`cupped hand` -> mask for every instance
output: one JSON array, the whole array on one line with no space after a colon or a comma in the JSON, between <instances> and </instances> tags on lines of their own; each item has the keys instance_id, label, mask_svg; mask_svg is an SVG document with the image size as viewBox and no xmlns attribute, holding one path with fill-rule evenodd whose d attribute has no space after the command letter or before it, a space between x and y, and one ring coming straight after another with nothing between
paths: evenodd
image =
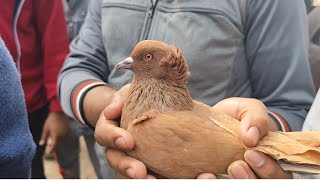
<instances>
[{"instance_id":1,"label":"cupped hand","mask_svg":"<svg viewBox=\"0 0 320 180\"><path fill-rule=\"evenodd\" d=\"M258 100L249 98L229 98L221 101L216 104L213 108L223 112L236 119L240 120L240 137L244 145L248 147L252 147L256 145L262 137L268 133L269 129L269 120L267 109L263 103ZM259 177L266 178L287 178L287 172L283 171L276 162L270 157L262 153L258 152L249 150L245 152L244 158L248 163L244 161L237 161L232 163L228 168L228 175L233 178L257 178L256 173ZM212 178L216 178L216 176L210 173L205 173L198 176L198 178L203 178L207 179Z\"/></svg>"},{"instance_id":2,"label":"cupped hand","mask_svg":"<svg viewBox=\"0 0 320 180\"><path fill-rule=\"evenodd\" d=\"M240 121L240 137L244 145L248 147L252 147L256 145L262 137L266 135L269 130L277 130L275 125L272 119L268 115L267 109L264 104L260 101L255 99L249 98L229 98L219 102L213 107L223 112ZM237 161L232 163L228 168L228 174L233 178L282 178L280 179L288 178L292 178L292 173L283 170L276 161L269 156L257 151L247 150L244 155L244 161Z\"/></svg>"},{"instance_id":3,"label":"cupped hand","mask_svg":"<svg viewBox=\"0 0 320 180\"><path fill-rule=\"evenodd\" d=\"M49 137L51 140L51 142L48 147L48 151L49 153L53 153L58 145L67 134L69 132L69 128L68 117L62 112L50 112L45 122L42 133L41 139L39 143L41 145L47 144L46 143Z\"/></svg>"},{"instance_id":4,"label":"cupped hand","mask_svg":"<svg viewBox=\"0 0 320 180\"><path fill-rule=\"evenodd\" d=\"M152 176L147 174L147 169L145 165L141 162L127 155L124 151L133 149L134 145L134 140L132 135L127 131L119 127L119 126L116 120L120 118L122 109L130 87L130 83L116 92L115 93L112 99L111 104L107 106L101 114L97 122L95 130L95 138L98 144L106 147L106 158L110 166L121 176L132 178L155 178Z\"/></svg>"}]
</instances>

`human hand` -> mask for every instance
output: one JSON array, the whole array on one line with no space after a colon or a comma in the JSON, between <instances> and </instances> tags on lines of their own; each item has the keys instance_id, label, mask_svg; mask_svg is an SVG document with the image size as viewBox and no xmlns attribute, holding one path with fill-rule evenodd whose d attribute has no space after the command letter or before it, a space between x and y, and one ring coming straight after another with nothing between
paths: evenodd
<instances>
[{"instance_id":1,"label":"human hand","mask_svg":"<svg viewBox=\"0 0 320 180\"><path fill-rule=\"evenodd\" d=\"M254 179L260 178L265 179L289 179L293 178L293 176L292 172L284 171L279 165L276 160L273 159L269 156L263 153L257 151L251 150L247 150L244 155L244 161L241 160L231 163L228 168L228 173L232 178L241 179L249 179L247 178Z\"/></svg>"},{"instance_id":2,"label":"human hand","mask_svg":"<svg viewBox=\"0 0 320 180\"><path fill-rule=\"evenodd\" d=\"M101 114L97 122L95 130L95 138L98 144L107 147L106 152L106 157L109 164L117 173L125 177L134 178L153 178L153 176L147 174L147 169L145 165L141 162L127 155L124 151L127 150L133 149L134 145L134 140L132 135L127 131L119 127L118 123L115 121L121 116L121 112L131 84L128 84L116 92L115 92L110 105L109 104Z\"/></svg>"},{"instance_id":3,"label":"human hand","mask_svg":"<svg viewBox=\"0 0 320 180\"><path fill-rule=\"evenodd\" d=\"M51 142L48 147L48 151L49 153L53 153L55 150L60 141L66 136L69 130L69 128L68 117L62 112L50 112L46 120L43 128L42 135L40 140L39 145L45 145L49 137L51 140Z\"/></svg>"},{"instance_id":4,"label":"human hand","mask_svg":"<svg viewBox=\"0 0 320 180\"><path fill-rule=\"evenodd\" d=\"M227 114L236 119L240 120L240 137L242 140L244 145L248 147L252 147L256 145L262 137L266 135L269 130L277 130L273 120L268 116L267 109L263 103L258 100L249 98L228 98L217 103L217 104L213 107ZM228 174L233 178L282 178L292 178L292 173L284 171L275 160L268 156L260 152L255 151L251 150L247 150L244 155L244 161L237 161L232 163L228 168Z\"/></svg>"}]
</instances>

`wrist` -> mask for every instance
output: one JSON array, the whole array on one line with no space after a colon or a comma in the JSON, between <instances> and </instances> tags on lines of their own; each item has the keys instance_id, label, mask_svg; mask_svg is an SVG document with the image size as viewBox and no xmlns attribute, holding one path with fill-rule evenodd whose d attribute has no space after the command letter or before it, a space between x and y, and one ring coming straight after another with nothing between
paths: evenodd
<instances>
[{"instance_id":1,"label":"wrist","mask_svg":"<svg viewBox=\"0 0 320 180\"><path fill-rule=\"evenodd\" d=\"M268 111L269 121L269 130L272 131L278 131L287 132L291 131L289 126L287 122L285 121L283 117L278 114L274 112Z\"/></svg>"},{"instance_id":2,"label":"wrist","mask_svg":"<svg viewBox=\"0 0 320 180\"><path fill-rule=\"evenodd\" d=\"M93 79L91 80L86 80L78 84L73 90L71 96L71 106L75 119L77 120L82 124L89 124L89 125L91 124L87 122L87 113L86 115L84 111L83 113L83 104L84 98L88 93L88 92L97 87L102 86L107 84L103 82L98 80Z\"/></svg>"},{"instance_id":3,"label":"wrist","mask_svg":"<svg viewBox=\"0 0 320 180\"><path fill-rule=\"evenodd\" d=\"M268 113L268 117L269 119L268 123L269 127L269 131L282 131L281 127L280 127L272 115Z\"/></svg>"},{"instance_id":4,"label":"wrist","mask_svg":"<svg viewBox=\"0 0 320 180\"><path fill-rule=\"evenodd\" d=\"M80 106L82 110L82 117L84 117L87 125L91 126L91 128L95 128L96 123L102 112L110 103L112 99L113 95L116 90L108 86L97 86L93 88L92 88L85 94L84 95L82 101L80 102Z\"/></svg>"}]
</instances>

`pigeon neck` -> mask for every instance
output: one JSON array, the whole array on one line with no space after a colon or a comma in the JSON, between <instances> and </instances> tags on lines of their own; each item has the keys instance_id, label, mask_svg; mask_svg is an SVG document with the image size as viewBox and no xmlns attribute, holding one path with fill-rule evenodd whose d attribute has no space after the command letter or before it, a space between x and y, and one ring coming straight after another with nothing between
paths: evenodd
<instances>
[{"instance_id":1,"label":"pigeon neck","mask_svg":"<svg viewBox=\"0 0 320 180\"><path fill-rule=\"evenodd\" d=\"M123 110L122 119L122 125L125 129L129 125L131 121L141 116L145 112L149 110L153 109L157 110L161 112L180 111L192 110L193 106L193 101L191 97L189 92L184 84L171 81L162 80L154 79L150 79L141 81L141 79L134 78Z\"/></svg>"}]
</instances>

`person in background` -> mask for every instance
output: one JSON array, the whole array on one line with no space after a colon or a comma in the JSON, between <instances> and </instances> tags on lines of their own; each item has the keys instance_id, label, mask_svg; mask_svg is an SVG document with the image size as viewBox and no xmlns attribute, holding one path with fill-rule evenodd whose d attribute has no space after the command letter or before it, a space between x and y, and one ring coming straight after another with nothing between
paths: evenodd
<instances>
[{"instance_id":1,"label":"person in background","mask_svg":"<svg viewBox=\"0 0 320 180\"><path fill-rule=\"evenodd\" d=\"M33 0L0 0L0 33L8 48L16 65L23 86L29 121L29 125L34 141L37 145L36 153L32 163L32 169L31 178L45 178L43 163L43 155L47 139L50 138L51 142L49 149L50 153L54 152L58 144L68 132L68 121L67 117L63 112L57 97L57 77L65 59L69 51L68 46L69 44L66 29L66 25L61 1Z\"/></svg>"},{"instance_id":2,"label":"person in background","mask_svg":"<svg viewBox=\"0 0 320 180\"><path fill-rule=\"evenodd\" d=\"M314 101L309 111L302 129L302 131L320 131L320 89L319 89ZM294 174L294 178L297 179L320 179L320 174L310 175L308 175Z\"/></svg>"},{"instance_id":3,"label":"person in background","mask_svg":"<svg viewBox=\"0 0 320 180\"><path fill-rule=\"evenodd\" d=\"M320 73L320 4L319 2L318 6L313 6L311 11L310 11L308 15L309 29L310 40L309 53L309 59L313 77L315 88L319 90L310 109L307 116L303 126L302 131L310 131L314 130L319 131L320 129ZM295 174L294 178L301 179L309 179L313 178L316 179L320 179L320 175L303 175Z\"/></svg>"},{"instance_id":4,"label":"person in background","mask_svg":"<svg viewBox=\"0 0 320 180\"><path fill-rule=\"evenodd\" d=\"M5 46L3 41L0 36L0 109L0 156L0 179L18 178L21 179L26 178L30 178L31 173L31 162L35 153L36 147L29 128L26 107L20 78L11 56Z\"/></svg>"},{"instance_id":5,"label":"person in background","mask_svg":"<svg viewBox=\"0 0 320 180\"><path fill-rule=\"evenodd\" d=\"M60 171L63 177L67 179L80 179L80 145L79 140L80 136L83 136L87 147L89 156L94 169L98 179L114 178L114 174L113 170L109 167L104 157L104 155L99 157L96 151L96 144L93 131L88 127L76 122L77 121L71 118L69 119L70 127L70 131L66 137L61 141L61 146L58 147L56 151L57 159L60 167ZM70 43L78 34L80 30L86 16L88 7L90 2L89 0L62 0L64 8L66 22L67 24L67 30Z\"/></svg>"},{"instance_id":6,"label":"person in background","mask_svg":"<svg viewBox=\"0 0 320 180\"><path fill-rule=\"evenodd\" d=\"M320 3L318 7L313 7L311 11L309 12L308 16L310 44L309 45L309 57L310 65L314 83L315 88L317 91L320 87Z\"/></svg>"},{"instance_id":7,"label":"person in background","mask_svg":"<svg viewBox=\"0 0 320 180\"><path fill-rule=\"evenodd\" d=\"M108 147L106 154L110 166L123 176L133 178L142 178L151 177L143 163L127 155L124 151L132 149L135 145L132 135L118 126L116 119L120 117L123 103L132 79L132 72L126 71L113 71L114 67L121 61L129 56L137 43L142 40L149 39L159 40L169 44L175 42L183 51L192 75L188 81L187 86L193 98L206 104L213 106L222 100L225 104L220 110L238 110L232 115L240 121L241 138L246 146L255 146L262 137L269 131L299 131L315 96L309 64L307 51L308 41L306 11L304 1L294 0L257 1L253 0L209 1L184 1L180 0L164 1L155 0L145 1L132 0L112 1L100 1L96 0L91 2L91 6L80 34L71 45L71 52L60 74L59 81L59 89L61 104L67 114L82 123L94 128L96 140L99 144ZM282 170L276 162L264 154L253 151L247 151L244 157L246 161L236 161L229 166L228 172L232 178L292 178L292 173ZM238 112L249 112L244 115ZM208 175L199 177L214 177Z\"/></svg>"}]
</instances>

